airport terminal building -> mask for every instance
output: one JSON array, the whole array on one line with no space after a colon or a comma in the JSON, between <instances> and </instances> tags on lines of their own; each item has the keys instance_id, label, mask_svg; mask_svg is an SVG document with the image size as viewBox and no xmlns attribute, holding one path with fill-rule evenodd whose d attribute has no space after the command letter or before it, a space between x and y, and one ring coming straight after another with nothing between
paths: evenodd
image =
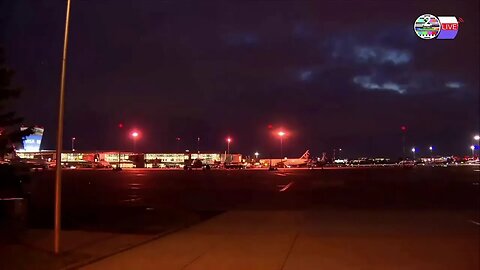
<instances>
[{"instance_id":1,"label":"airport terminal building","mask_svg":"<svg viewBox=\"0 0 480 270\"><path fill-rule=\"evenodd\" d=\"M114 150L112 151L63 151L61 155L62 164L66 166L91 167L110 167L133 168L151 168L182 167L188 160L201 160L204 165L219 165L223 163L238 163L242 162L242 156L239 154L230 154L214 152L194 153L187 151L183 153L138 153ZM22 159L36 160L50 164L54 164L56 157L56 150L40 150L44 129L43 127L35 127L33 134L24 138L23 143L16 152L16 156Z\"/></svg>"},{"instance_id":2,"label":"airport terminal building","mask_svg":"<svg viewBox=\"0 0 480 270\"><path fill-rule=\"evenodd\" d=\"M61 154L62 162L65 166L94 167L108 167L135 168L169 168L182 167L186 161L191 160L200 159L203 164L214 165L219 165L223 163L227 160L233 163L240 163L243 157L239 154L231 154L227 155L220 153L139 153L115 151L66 151ZM55 159L56 154L55 150L46 150L42 151L31 152L25 151L17 151L16 153L19 158L28 159L44 160L52 163Z\"/></svg>"}]
</instances>

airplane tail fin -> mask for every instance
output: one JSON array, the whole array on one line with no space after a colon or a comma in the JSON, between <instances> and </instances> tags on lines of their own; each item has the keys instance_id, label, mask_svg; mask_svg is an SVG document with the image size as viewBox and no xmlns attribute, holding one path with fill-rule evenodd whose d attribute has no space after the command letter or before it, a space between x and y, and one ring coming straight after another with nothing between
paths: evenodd
<instances>
[{"instance_id":1,"label":"airplane tail fin","mask_svg":"<svg viewBox=\"0 0 480 270\"><path fill-rule=\"evenodd\" d=\"M310 155L309 150L308 150L299 158L302 159L309 159Z\"/></svg>"}]
</instances>

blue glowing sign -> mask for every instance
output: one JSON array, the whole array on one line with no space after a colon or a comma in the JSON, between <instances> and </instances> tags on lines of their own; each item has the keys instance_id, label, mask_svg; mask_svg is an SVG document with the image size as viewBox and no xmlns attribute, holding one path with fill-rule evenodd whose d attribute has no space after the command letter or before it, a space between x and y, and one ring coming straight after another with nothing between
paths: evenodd
<instances>
[{"instance_id":1,"label":"blue glowing sign","mask_svg":"<svg viewBox=\"0 0 480 270\"><path fill-rule=\"evenodd\" d=\"M43 135L44 129L39 127L35 127L33 130L33 134L25 137L23 141L23 147L22 151L31 152L39 152ZM27 129L27 127L21 127L21 131Z\"/></svg>"}]
</instances>

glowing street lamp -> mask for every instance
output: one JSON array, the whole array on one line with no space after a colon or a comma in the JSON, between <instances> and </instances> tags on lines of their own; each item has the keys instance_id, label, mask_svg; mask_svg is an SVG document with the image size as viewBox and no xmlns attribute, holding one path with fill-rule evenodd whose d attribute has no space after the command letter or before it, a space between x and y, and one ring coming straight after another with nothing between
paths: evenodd
<instances>
[{"instance_id":1,"label":"glowing street lamp","mask_svg":"<svg viewBox=\"0 0 480 270\"><path fill-rule=\"evenodd\" d=\"M229 156L230 152L230 145L231 141L232 141L230 137L229 137L226 139L227 143L227 153Z\"/></svg>"},{"instance_id":2,"label":"glowing street lamp","mask_svg":"<svg viewBox=\"0 0 480 270\"><path fill-rule=\"evenodd\" d=\"M259 154L260 153L256 152L254 154L256 158L257 160L259 155Z\"/></svg>"},{"instance_id":3,"label":"glowing street lamp","mask_svg":"<svg viewBox=\"0 0 480 270\"><path fill-rule=\"evenodd\" d=\"M415 161L416 157L416 149L414 146L411 150L413 154L413 158Z\"/></svg>"},{"instance_id":4,"label":"glowing street lamp","mask_svg":"<svg viewBox=\"0 0 480 270\"><path fill-rule=\"evenodd\" d=\"M280 132L279 130L278 135L280 138L280 151L281 153L280 158L283 158L283 138L286 134L285 132L281 131Z\"/></svg>"},{"instance_id":5,"label":"glowing street lamp","mask_svg":"<svg viewBox=\"0 0 480 270\"><path fill-rule=\"evenodd\" d=\"M72 137L72 143L71 141L72 147L72 152L76 151L75 150L75 142L76 138L74 137Z\"/></svg>"},{"instance_id":6,"label":"glowing street lamp","mask_svg":"<svg viewBox=\"0 0 480 270\"><path fill-rule=\"evenodd\" d=\"M342 150L342 148L338 148L338 149L337 148L333 148L333 160L337 160L335 159L340 158L340 154ZM338 150L338 157L337 154L337 150Z\"/></svg>"},{"instance_id":7,"label":"glowing street lamp","mask_svg":"<svg viewBox=\"0 0 480 270\"><path fill-rule=\"evenodd\" d=\"M478 142L475 143L475 141L471 147L470 147L472 151L472 157L474 157L475 145L476 143L478 146L480 139L480 134L479 136L478 134L474 136L473 139Z\"/></svg>"},{"instance_id":8,"label":"glowing street lamp","mask_svg":"<svg viewBox=\"0 0 480 270\"><path fill-rule=\"evenodd\" d=\"M133 152L136 152L136 141L139 136L140 135L138 131L132 131L130 135L132 137L133 141Z\"/></svg>"}]
</instances>

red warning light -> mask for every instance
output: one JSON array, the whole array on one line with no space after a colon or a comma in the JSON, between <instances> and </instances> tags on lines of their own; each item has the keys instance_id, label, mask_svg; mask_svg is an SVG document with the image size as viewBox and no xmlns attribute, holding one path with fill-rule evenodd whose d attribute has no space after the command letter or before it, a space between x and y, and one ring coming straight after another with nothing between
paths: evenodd
<instances>
[{"instance_id":1,"label":"red warning light","mask_svg":"<svg viewBox=\"0 0 480 270\"><path fill-rule=\"evenodd\" d=\"M123 126L123 123L119 123L118 126L118 128L123 128L124 124Z\"/></svg>"},{"instance_id":2,"label":"red warning light","mask_svg":"<svg viewBox=\"0 0 480 270\"><path fill-rule=\"evenodd\" d=\"M407 127L405 126L401 126L401 128L402 132L406 132L407 131Z\"/></svg>"},{"instance_id":3,"label":"red warning light","mask_svg":"<svg viewBox=\"0 0 480 270\"><path fill-rule=\"evenodd\" d=\"M267 129L272 129L273 127L272 123L271 125L270 123L267 127L269 128Z\"/></svg>"}]
</instances>

